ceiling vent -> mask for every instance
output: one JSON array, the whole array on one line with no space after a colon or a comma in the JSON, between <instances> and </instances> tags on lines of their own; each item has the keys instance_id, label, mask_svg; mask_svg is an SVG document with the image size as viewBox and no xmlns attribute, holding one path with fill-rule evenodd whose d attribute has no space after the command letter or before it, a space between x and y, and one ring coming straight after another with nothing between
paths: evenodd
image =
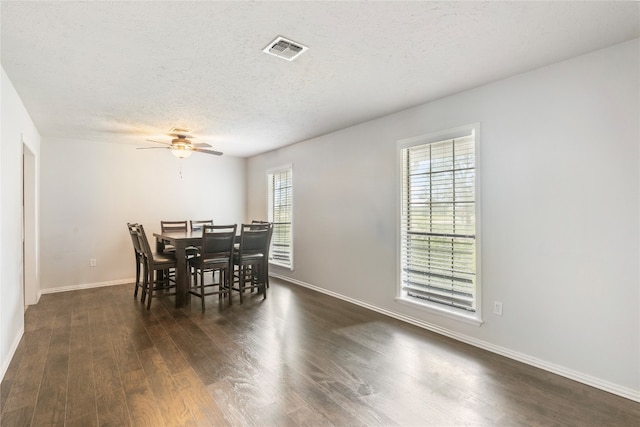
<instances>
[{"instance_id":1,"label":"ceiling vent","mask_svg":"<svg viewBox=\"0 0 640 427\"><path fill-rule=\"evenodd\" d=\"M262 51L266 53L289 61L293 60L306 51L308 47L296 42L287 39L283 37L279 36L273 41Z\"/></svg>"}]
</instances>

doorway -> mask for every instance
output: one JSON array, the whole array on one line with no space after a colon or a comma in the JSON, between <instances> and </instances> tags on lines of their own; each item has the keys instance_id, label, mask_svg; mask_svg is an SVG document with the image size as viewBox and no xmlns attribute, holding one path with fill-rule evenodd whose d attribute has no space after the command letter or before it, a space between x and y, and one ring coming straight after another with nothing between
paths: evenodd
<instances>
[{"instance_id":1,"label":"doorway","mask_svg":"<svg viewBox=\"0 0 640 427\"><path fill-rule=\"evenodd\" d=\"M29 305L36 304L38 299L38 281L37 260L36 237L36 159L33 153L23 141L22 194L22 224L23 294L23 299L25 311Z\"/></svg>"}]
</instances>

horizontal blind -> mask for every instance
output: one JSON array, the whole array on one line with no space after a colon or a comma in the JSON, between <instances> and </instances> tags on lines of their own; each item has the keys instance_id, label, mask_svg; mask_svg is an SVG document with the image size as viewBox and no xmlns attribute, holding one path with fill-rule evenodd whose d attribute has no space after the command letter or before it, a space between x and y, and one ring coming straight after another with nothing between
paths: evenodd
<instances>
[{"instance_id":1,"label":"horizontal blind","mask_svg":"<svg viewBox=\"0 0 640 427\"><path fill-rule=\"evenodd\" d=\"M401 279L403 295L409 299L426 300L468 310L475 311L475 284L476 250L475 227L475 143L473 134L465 137L410 147L402 150L403 171L402 182L401 257Z\"/></svg>"},{"instance_id":2,"label":"horizontal blind","mask_svg":"<svg viewBox=\"0 0 640 427\"><path fill-rule=\"evenodd\" d=\"M273 230L269 260L272 262L286 266L292 266L292 169L287 169L268 174L269 187L268 191L269 221L273 223Z\"/></svg>"}]
</instances>

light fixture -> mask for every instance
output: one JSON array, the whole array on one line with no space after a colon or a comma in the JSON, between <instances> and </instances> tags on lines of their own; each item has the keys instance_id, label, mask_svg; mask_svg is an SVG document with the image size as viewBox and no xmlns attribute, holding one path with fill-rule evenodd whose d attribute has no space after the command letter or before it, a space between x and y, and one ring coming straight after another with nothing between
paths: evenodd
<instances>
[{"instance_id":1,"label":"light fixture","mask_svg":"<svg viewBox=\"0 0 640 427\"><path fill-rule=\"evenodd\" d=\"M181 159L189 157L192 153L191 149L183 145L175 145L171 150L174 156L175 156Z\"/></svg>"}]
</instances>

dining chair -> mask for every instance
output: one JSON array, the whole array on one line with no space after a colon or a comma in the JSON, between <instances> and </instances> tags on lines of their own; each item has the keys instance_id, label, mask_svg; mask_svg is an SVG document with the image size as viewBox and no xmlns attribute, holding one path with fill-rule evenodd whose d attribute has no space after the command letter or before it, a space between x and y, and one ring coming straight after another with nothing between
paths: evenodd
<instances>
[{"instance_id":1,"label":"dining chair","mask_svg":"<svg viewBox=\"0 0 640 427\"><path fill-rule=\"evenodd\" d=\"M226 294L228 298L228 305L232 303L231 294L233 275L233 253L237 224L232 225L204 226L199 254L189 260L189 265L193 270L193 284L190 288L189 293L201 298L202 311L205 312L205 296L218 295L221 301ZM212 272L212 283L205 283L205 272ZM218 289L206 292L205 288L216 288ZM216 271L218 275L218 282L214 281ZM198 286L198 276L201 278Z\"/></svg>"},{"instance_id":2,"label":"dining chair","mask_svg":"<svg viewBox=\"0 0 640 427\"><path fill-rule=\"evenodd\" d=\"M166 232L179 231L184 232L188 231L188 220L182 221L161 221L161 231ZM186 248L186 253L188 259L196 255L198 248L191 246ZM175 253L175 248L167 242L163 242L164 247L163 252Z\"/></svg>"},{"instance_id":3,"label":"dining chair","mask_svg":"<svg viewBox=\"0 0 640 427\"><path fill-rule=\"evenodd\" d=\"M178 221L162 221L161 219L160 223L162 232L182 231L186 232L188 229L188 221L184 220ZM174 253L176 249L166 241L163 241L163 248L162 252L167 252Z\"/></svg>"},{"instance_id":4,"label":"dining chair","mask_svg":"<svg viewBox=\"0 0 640 427\"><path fill-rule=\"evenodd\" d=\"M167 274L163 274L162 278L157 276L157 271L165 271L176 268L176 258L171 254L154 252L150 247L143 225L139 223L137 233L144 256L145 262L145 272L144 276L145 280L143 291L142 301L144 304L145 296L148 296L147 305L147 310L151 309L150 308L154 290L167 290L175 285L172 286ZM175 293L167 293L164 295L175 295Z\"/></svg>"},{"instance_id":5,"label":"dining chair","mask_svg":"<svg viewBox=\"0 0 640 427\"><path fill-rule=\"evenodd\" d=\"M144 270L144 263L145 263L143 250L142 249L139 238L137 232L138 224L132 223L127 223L127 225L132 242L134 251L136 268L136 278L134 292L134 298L137 297L138 291L139 288L143 288L144 293L144 282L142 279L141 274Z\"/></svg>"},{"instance_id":6,"label":"dining chair","mask_svg":"<svg viewBox=\"0 0 640 427\"><path fill-rule=\"evenodd\" d=\"M203 230L202 229L205 224L206 225L212 226L214 225L213 220L190 220L190 227L191 231Z\"/></svg>"},{"instance_id":7,"label":"dining chair","mask_svg":"<svg viewBox=\"0 0 640 427\"><path fill-rule=\"evenodd\" d=\"M265 270L262 274L267 288L269 287L269 277L268 273L269 257L269 253L271 245L271 240L273 232L273 223L268 221L260 220L252 220L252 224L269 224L269 235L266 243L265 252L265 261L262 266Z\"/></svg>"},{"instance_id":8,"label":"dining chair","mask_svg":"<svg viewBox=\"0 0 640 427\"><path fill-rule=\"evenodd\" d=\"M248 288L252 290L257 289L263 292L263 300L267 296L267 282L266 275L268 272L268 248L271 231L271 225L268 223L253 223L251 224L241 224L241 230L240 241L238 249L234 251L234 267L237 266L235 272L234 281L238 286L234 289L238 291L240 295L240 303L242 303L244 291Z\"/></svg>"},{"instance_id":9,"label":"dining chair","mask_svg":"<svg viewBox=\"0 0 640 427\"><path fill-rule=\"evenodd\" d=\"M189 220L191 232L198 231L202 230L203 226L207 225L212 226L214 225L213 220ZM191 258L197 255L200 250L200 246L192 246L187 248L186 247L187 258Z\"/></svg>"}]
</instances>

